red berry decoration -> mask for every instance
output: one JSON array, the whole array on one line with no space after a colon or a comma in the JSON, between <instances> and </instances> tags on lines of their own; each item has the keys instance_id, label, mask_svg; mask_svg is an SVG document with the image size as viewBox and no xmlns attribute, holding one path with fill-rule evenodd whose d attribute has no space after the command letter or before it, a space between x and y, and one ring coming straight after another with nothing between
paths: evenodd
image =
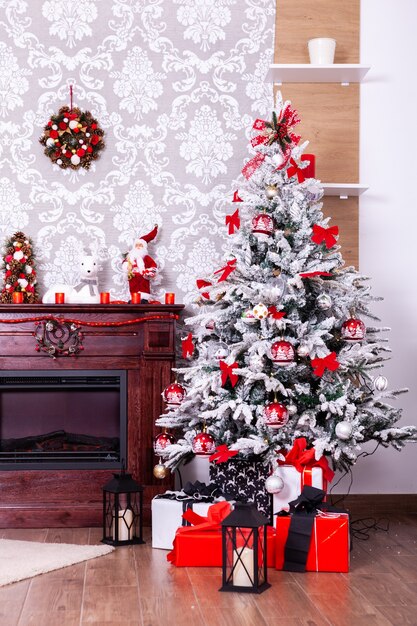
<instances>
[{"instance_id":1,"label":"red berry decoration","mask_svg":"<svg viewBox=\"0 0 417 626\"><path fill-rule=\"evenodd\" d=\"M215 441L212 435L208 433L203 431L195 436L192 443L192 450L195 455L202 456L209 456L213 454L216 450L216 446Z\"/></svg>"},{"instance_id":2,"label":"red berry decoration","mask_svg":"<svg viewBox=\"0 0 417 626\"><path fill-rule=\"evenodd\" d=\"M295 353L294 348L290 342L282 340L273 343L271 347L271 358L274 363L279 366L287 366L293 363L295 359Z\"/></svg>"},{"instance_id":3,"label":"red berry decoration","mask_svg":"<svg viewBox=\"0 0 417 626\"><path fill-rule=\"evenodd\" d=\"M341 338L345 341L354 342L358 342L364 340L366 332L366 327L363 321L359 319L352 317L343 322L341 329Z\"/></svg>"},{"instance_id":4,"label":"red berry decoration","mask_svg":"<svg viewBox=\"0 0 417 626\"><path fill-rule=\"evenodd\" d=\"M174 382L167 387L163 392L163 397L165 401L168 405L175 406L179 406L185 398L186 394L186 390L180 383Z\"/></svg>"},{"instance_id":5,"label":"red berry decoration","mask_svg":"<svg viewBox=\"0 0 417 626\"><path fill-rule=\"evenodd\" d=\"M252 233L257 236L269 236L273 234L274 230L274 225L273 221L271 217L265 213L261 213L256 216L252 219Z\"/></svg>"},{"instance_id":6,"label":"red berry decoration","mask_svg":"<svg viewBox=\"0 0 417 626\"><path fill-rule=\"evenodd\" d=\"M288 410L284 405L280 403L275 401L275 402L268 404L264 407L263 416L263 420L266 426L276 429L280 428L286 424L288 420L289 416Z\"/></svg>"},{"instance_id":7,"label":"red berry decoration","mask_svg":"<svg viewBox=\"0 0 417 626\"><path fill-rule=\"evenodd\" d=\"M153 445L154 451L157 456L163 456L165 450L167 446L174 444L176 441L175 437L171 433L164 432L157 435L154 439Z\"/></svg>"}]
</instances>

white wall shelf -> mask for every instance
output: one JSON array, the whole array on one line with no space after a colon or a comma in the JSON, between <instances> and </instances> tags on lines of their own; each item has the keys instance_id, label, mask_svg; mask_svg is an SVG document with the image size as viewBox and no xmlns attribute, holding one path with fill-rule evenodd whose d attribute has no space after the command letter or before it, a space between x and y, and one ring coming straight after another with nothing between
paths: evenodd
<instances>
[{"instance_id":1,"label":"white wall shelf","mask_svg":"<svg viewBox=\"0 0 417 626\"><path fill-rule=\"evenodd\" d=\"M366 190L367 192L368 187L357 183L321 183L324 190L324 196L338 196L342 199L346 199L349 197L355 196L356 197L362 195Z\"/></svg>"},{"instance_id":2,"label":"white wall shelf","mask_svg":"<svg viewBox=\"0 0 417 626\"><path fill-rule=\"evenodd\" d=\"M290 83L340 83L344 86L354 83L359 83L362 81L371 67L359 64L338 64L326 65L296 64L271 64L266 80L275 84Z\"/></svg>"}]
</instances>

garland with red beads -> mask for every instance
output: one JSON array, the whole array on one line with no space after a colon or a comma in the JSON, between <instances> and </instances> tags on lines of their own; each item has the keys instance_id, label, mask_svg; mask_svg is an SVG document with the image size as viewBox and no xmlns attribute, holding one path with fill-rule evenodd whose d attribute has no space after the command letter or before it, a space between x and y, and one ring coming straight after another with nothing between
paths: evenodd
<instances>
[{"instance_id":1,"label":"garland with red beads","mask_svg":"<svg viewBox=\"0 0 417 626\"><path fill-rule=\"evenodd\" d=\"M76 107L63 106L57 114L52 116L44 128L44 132L39 141L45 148L44 153L56 164L62 169L70 168L75 170L82 167L88 170L93 160L99 158L101 150L106 146L103 140L104 132L96 120L89 111L82 111Z\"/></svg>"},{"instance_id":2,"label":"garland with red beads","mask_svg":"<svg viewBox=\"0 0 417 626\"><path fill-rule=\"evenodd\" d=\"M63 318L50 315L45 315L32 317L18 318L0 319L0 324L17 324L33 322L48 321L55 321L61 323L65 323L74 324L79 326L98 327L115 327L136 324L156 320L164 320L173 319L178 320L179 316L175 314L166 314L162 315L155 315L143 316L143 317L130 320L101 322L91 322L84 320Z\"/></svg>"}]
</instances>

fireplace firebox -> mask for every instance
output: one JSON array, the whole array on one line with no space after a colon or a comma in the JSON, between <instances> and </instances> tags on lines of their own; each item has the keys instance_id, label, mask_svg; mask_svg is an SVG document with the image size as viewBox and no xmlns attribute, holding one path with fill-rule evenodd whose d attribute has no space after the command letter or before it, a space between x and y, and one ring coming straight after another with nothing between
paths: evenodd
<instances>
[{"instance_id":1,"label":"fireplace firebox","mask_svg":"<svg viewBox=\"0 0 417 626\"><path fill-rule=\"evenodd\" d=\"M126 444L127 412L127 372L122 370L25 371L0 371L0 470L14 469L120 469L127 457Z\"/></svg>"}]
</instances>

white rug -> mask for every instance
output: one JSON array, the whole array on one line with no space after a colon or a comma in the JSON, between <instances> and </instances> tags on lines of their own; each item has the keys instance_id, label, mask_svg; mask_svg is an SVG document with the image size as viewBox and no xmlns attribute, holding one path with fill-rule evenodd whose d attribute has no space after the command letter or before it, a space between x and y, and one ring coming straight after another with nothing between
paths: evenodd
<instances>
[{"instance_id":1,"label":"white rug","mask_svg":"<svg viewBox=\"0 0 417 626\"><path fill-rule=\"evenodd\" d=\"M44 543L27 541L0 539L0 586L2 586L41 574L65 567L110 553L115 548L105 545L83 545L59 543Z\"/></svg>"}]
</instances>

